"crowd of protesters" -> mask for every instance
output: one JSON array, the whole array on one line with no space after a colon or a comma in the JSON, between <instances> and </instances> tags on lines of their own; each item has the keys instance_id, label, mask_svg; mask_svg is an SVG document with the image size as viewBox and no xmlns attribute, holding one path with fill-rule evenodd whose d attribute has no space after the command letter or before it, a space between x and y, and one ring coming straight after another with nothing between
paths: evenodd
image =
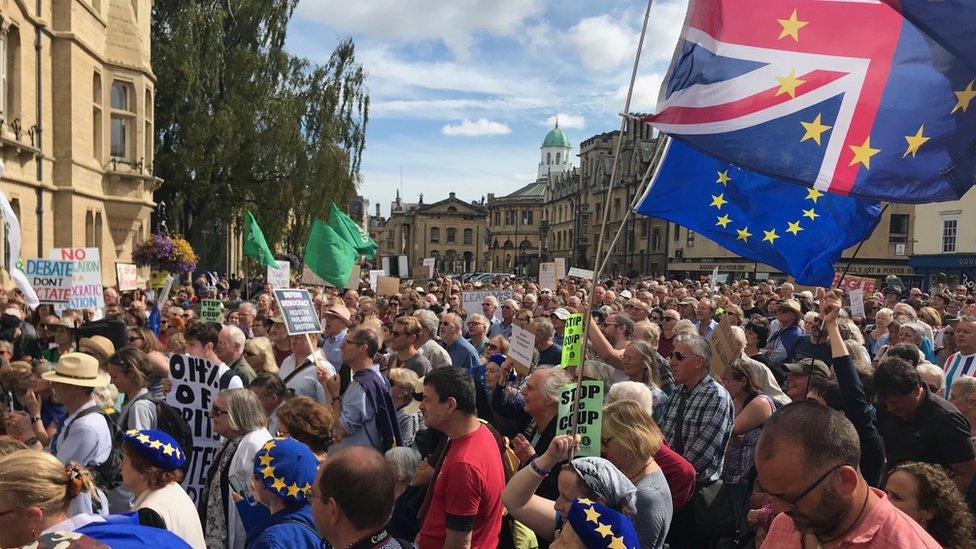
<instances>
[{"instance_id":1,"label":"crowd of protesters","mask_svg":"<svg viewBox=\"0 0 976 549\"><path fill-rule=\"evenodd\" d=\"M975 547L976 302L965 285L925 293L893 282L863 300L864 315L851 315L852 305L841 290L798 290L790 283L738 281L713 287L699 281L655 279L562 280L555 289L510 276L477 283L446 275L420 285L404 283L396 295L376 295L365 280L359 289L310 288L323 330L317 337L290 336L269 283L200 277L176 287L166 299L153 289L124 293L107 287L102 310L55 310L45 304L31 311L18 291L0 292L0 397L5 409L0 450L0 547L124 547L166 542L174 547L689 547ZM196 503L183 488L187 449L165 427L170 357L180 353L211 361L222 381L209 413L210 428L221 437ZM580 438L557 430L561 389L580 378L605 384L600 457L577 457ZM564 323L572 314L586 312L590 322L583 366L561 368ZM524 365L508 354L515 325L536 336L532 362ZM200 320L203 299L219 299L223 309L219 323ZM124 326L123 341L88 331L100 321ZM466 292L481 292L476 303L461 297Z\"/></svg>"}]
</instances>

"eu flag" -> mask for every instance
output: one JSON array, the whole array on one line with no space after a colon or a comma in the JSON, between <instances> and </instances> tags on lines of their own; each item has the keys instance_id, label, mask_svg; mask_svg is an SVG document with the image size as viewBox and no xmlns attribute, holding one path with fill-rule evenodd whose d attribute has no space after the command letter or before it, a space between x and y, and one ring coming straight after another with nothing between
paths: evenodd
<instances>
[{"instance_id":1,"label":"eu flag","mask_svg":"<svg viewBox=\"0 0 976 549\"><path fill-rule=\"evenodd\" d=\"M654 115L643 117L661 131L710 154L756 172L830 192L896 202L921 203L958 199L973 185L976 165L976 52L972 0L925 1L921 0L876 1L774 0L693 0Z\"/></svg>"},{"instance_id":2,"label":"eu flag","mask_svg":"<svg viewBox=\"0 0 976 549\"><path fill-rule=\"evenodd\" d=\"M773 266L795 277L800 284L830 287L834 276L834 263L838 261L843 250L864 240L869 236L880 219L881 209L878 202L826 193L785 182L739 168L700 152L677 140L670 140L662 163L636 211L641 214L666 219L703 235L736 254Z\"/></svg>"}]
</instances>

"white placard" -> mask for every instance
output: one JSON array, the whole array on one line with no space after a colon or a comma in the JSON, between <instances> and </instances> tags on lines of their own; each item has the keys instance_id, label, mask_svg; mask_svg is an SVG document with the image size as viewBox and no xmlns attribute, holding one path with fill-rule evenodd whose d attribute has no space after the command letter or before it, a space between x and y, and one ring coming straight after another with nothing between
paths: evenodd
<instances>
[{"instance_id":1,"label":"white placard","mask_svg":"<svg viewBox=\"0 0 976 549\"><path fill-rule=\"evenodd\" d=\"M860 288L847 291L851 304L851 316L865 318L864 299L864 290Z\"/></svg>"},{"instance_id":2,"label":"white placard","mask_svg":"<svg viewBox=\"0 0 976 549\"><path fill-rule=\"evenodd\" d=\"M371 289L375 292L377 289L377 281L380 276L386 276L385 272L382 268L378 270L369 270L368 274L369 276L369 284Z\"/></svg>"},{"instance_id":3,"label":"white placard","mask_svg":"<svg viewBox=\"0 0 976 549\"><path fill-rule=\"evenodd\" d=\"M72 281L72 294L67 308L75 309L104 308L103 292L100 253L98 248L54 248L49 255L50 259L74 262Z\"/></svg>"},{"instance_id":4,"label":"white placard","mask_svg":"<svg viewBox=\"0 0 976 549\"><path fill-rule=\"evenodd\" d=\"M717 290L718 267L716 266L712 271L709 279L711 288L713 292Z\"/></svg>"},{"instance_id":5,"label":"white placard","mask_svg":"<svg viewBox=\"0 0 976 549\"><path fill-rule=\"evenodd\" d=\"M569 270L568 276L571 277L583 279L592 279L595 271L574 267Z\"/></svg>"},{"instance_id":6,"label":"white placard","mask_svg":"<svg viewBox=\"0 0 976 549\"><path fill-rule=\"evenodd\" d=\"M553 260L556 266L556 277L559 282L566 278L566 262L565 258L558 257Z\"/></svg>"},{"instance_id":7,"label":"white placard","mask_svg":"<svg viewBox=\"0 0 976 549\"><path fill-rule=\"evenodd\" d=\"M521 364L527 368L531 366L535 341L535 335L532 331L523 329L513 323L508 356Z\"/></svg>"},{"instance_id":8,"label":"white placard","mask_svg":"<svg viewBox=\"0 0 976 549\"><path fill-rule=\"evenodd\" d=\"M489 295L493 295L498 299L499 305L495 312L494 317L499 320L501 320L502 305L504 301L511 298L513 294L511 290L499 290L495 291L465 291L461 293L461 303L463 310L469 314L474 313L483 314L482 304L485 297Z\"/></svg>"},{"instance_id":9,"label":"white placard","mask_svg":"<svg viewBox=\"0 0 976 549\"><path fill-rule=\"evenodd\" d=\"M539 268L539 281L540 289L547 289L554 290L557 288L556 265L554 262L549 262L545 263L540 263Z\"/></svg>"},{"instance_id":10,"label":"white placard","mask_svg":"<svg viewBox=\"0 0 976 549\"><path fill-rule=\"evenodd\" d=\"M138 272L135 264L117 262L116 264L118 292L122 292L131 291L139 289Z\"/></svg>"},{"instance_id":11,"label":"white placard","mask_svg":"<svg viewBox=\"0 0 976 549\"><path fill-rule=\"evenodd\" d=\"M276 262L277 267L267 267L267 271L266 278L267 282L271 283L273 289L286 289L290 287L290 262L278 260Z\"/></svg>"},{"instance_id":12,"label":"white placard","mask_svg":"<svg viewBox=\"0 0 976 549\"><path fill-rule=\"evenodd\" d=\"M427 269L428 273L428 279L432 279L434 275L434 271L436 264L436 258L424 258L422 261L422 265Z\"/></svg>"}]
</instances>

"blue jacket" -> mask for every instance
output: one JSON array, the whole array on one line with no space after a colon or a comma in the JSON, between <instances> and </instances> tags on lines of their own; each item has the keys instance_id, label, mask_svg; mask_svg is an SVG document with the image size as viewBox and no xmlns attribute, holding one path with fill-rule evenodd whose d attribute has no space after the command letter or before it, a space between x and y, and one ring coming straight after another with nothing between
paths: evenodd
<instances>
[{"instance_id":1,"label":"blue jacket","mask_svg":"<svg viewBox=\"0 0 976 549\"><path fill-rule=\"evenodd\" d=\"M325 547L325 543L318 534L311 512L311 506L307 504L297 508L285 508L263 520L247 531L247 541L244 547L251 548L259 548L290 549L298 547L303 548L318 548Z\"/></svg>"},{"instance_id":2,"label":"blue jacket","mask_svg":"<svg viewBox=\"0 0 976 549\"><path fill-rule=\"evenodd\" d=\"M105 516L105 522L93 522L75 530L76 533L87 536L105 544L114 549L123 549L151 547L164 547L168 549L190 549L190 545L177 535L167 530L153 527L140 525L138 519L138 513Z\"/></svg>"}]
</instances>

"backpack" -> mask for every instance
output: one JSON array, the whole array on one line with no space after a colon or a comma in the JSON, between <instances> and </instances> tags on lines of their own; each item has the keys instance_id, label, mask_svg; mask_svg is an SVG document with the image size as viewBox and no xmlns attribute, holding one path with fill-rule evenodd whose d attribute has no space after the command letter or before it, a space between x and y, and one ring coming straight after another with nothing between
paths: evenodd
<instances>
[{"instance_id":1,"label":"backpack","mask_svg":"<svg viewBox=\"0 0 976 549\"><path fill-rule=\"evenodd\" d=\"M193 432L187 421L183 416L180 410L164 401L153 398L149 392L133 400L132 404L140 400L148 400L154 403L156 408L156 423L157 429L167 433L179 444L186 457L185 463L181 468L185 474L188 472L194 449L193 442ZM131 404L127 411L131 411Z\"/></svg>"},{"instance_id":2,"label":"backpack","mask_svg":"<svg viewBox=\"0 0 976 549\"><path fill-rule=\"evenodd\" d=\"M99 487L107 492L117 488L122 482L120 467L122 459L122 441L123 434L115 419L97 406L91 406L81 411L65 429L62 441L68 438L71 428L78 419L90 414L100 414L106 422L110 432L112 447L108 458L101 464L93 466L86 464L82 464L92 472L95 482Z\"/></svg>"}]
</instances>

